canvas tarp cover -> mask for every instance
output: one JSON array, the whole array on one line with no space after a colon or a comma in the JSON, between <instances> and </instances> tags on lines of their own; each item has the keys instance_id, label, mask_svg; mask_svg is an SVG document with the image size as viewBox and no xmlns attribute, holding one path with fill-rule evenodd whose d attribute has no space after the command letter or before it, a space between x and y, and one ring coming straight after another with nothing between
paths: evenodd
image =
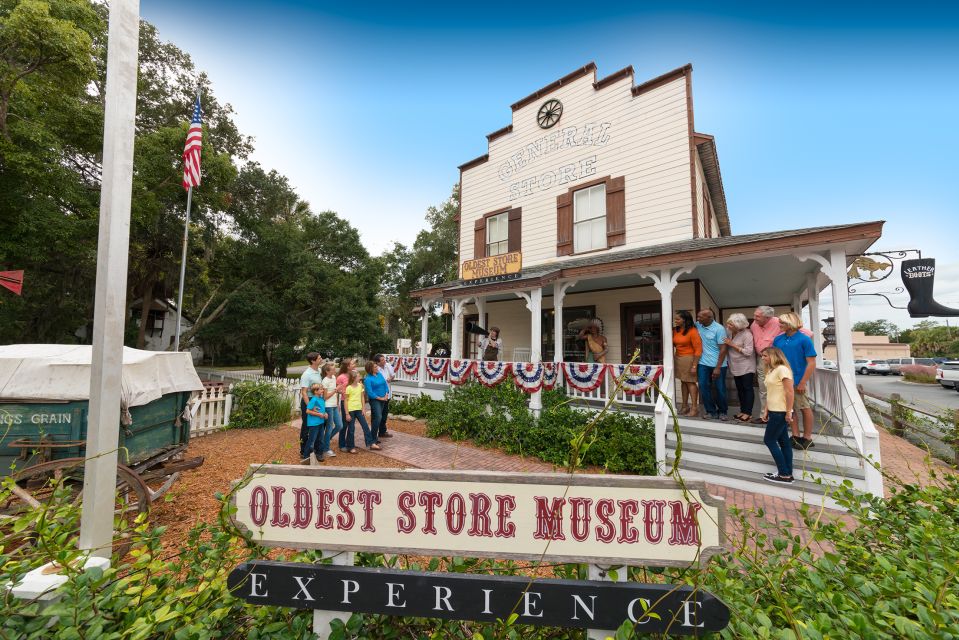
<instances>
[{"instance_id":1,"label":"canvas tarp cover","mask_svg":"<svg viewBox=\"0 0 959 640\"><path fill-rule=\"evenodd\" d=\"M21 344L0 346L0 399L35 400L88 400L90 388L92 345ZM121 404L126 407L145 405L169 393L200 391L203 386L193 366L190 353L181 352L154 352L124 347L121 386Z\"/></svg>"}]
</instances>

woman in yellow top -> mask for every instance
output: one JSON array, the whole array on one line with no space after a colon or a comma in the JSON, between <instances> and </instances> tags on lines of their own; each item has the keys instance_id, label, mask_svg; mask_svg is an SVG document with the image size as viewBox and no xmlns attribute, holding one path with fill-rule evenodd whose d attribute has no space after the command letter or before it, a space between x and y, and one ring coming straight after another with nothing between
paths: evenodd
<instances>
[{"instance_id":1,"label":"woman in yellow top","mask_svg":"<svg viewBox=\"0 0 959 640\"><path fill-rule=\"evenodd\" d=\"M767 393L767 403L762 417L766 422L764 441L777 466L777 474L769 473L764 475L764 479L773 483L790 484L794 482L793 475L792 452L789 424L793 422L794 392L793 373L783 352L775 347L768 347L761 353L765 372L764 381Z\"/></svg>"},{"instance_id":2,"label":"woman in yellow top","mask_svg":"<svg viewBox=\"0 0 959 640\"><path fill-rule=\"evenodd\" d=\"M606 363L606 357L608 350L608 345L606 337L602 333L602 322L599 318L595 318L590 321L589 325L580 331L577 338L586 341L586 361L591 362Z\"/></svg>"},{"instance_id":3,"label":"woman in yellow top","mask_svg":"<svg viewBox=\"0 0 959 640\"><path fill-rule=\"evenodd\" d=\"M373 435L362 410L366 402L364 385L360 383L357 371L353 369L348 372L348 383L344 390L345 404L350 417L346 425L346 445L349 453L356 454L357 450L355 446L355 424L359 421L364 433L364 439L366 447L372 450L379 450L380 446L376 444L376 439Z\"/></svg>"}]
</instances>

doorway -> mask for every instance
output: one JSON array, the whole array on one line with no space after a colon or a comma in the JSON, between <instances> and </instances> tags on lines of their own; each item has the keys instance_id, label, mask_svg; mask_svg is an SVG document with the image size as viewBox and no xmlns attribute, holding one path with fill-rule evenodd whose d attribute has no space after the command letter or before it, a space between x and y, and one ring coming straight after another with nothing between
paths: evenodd
<instances>
[{"instance_id":1,"label":"doorway","mask_svg":"<svg viewBox=\"0 0 959 640\"><path fill-rule=\"evenodd\" d=\"M621 319L623 352L621 363L629 362L634 351L639 351L638 362L644 364L663 364L663 349L661 307L659 300L654 302L626 303L621 305Z\"/></svg>"}]
</instances>

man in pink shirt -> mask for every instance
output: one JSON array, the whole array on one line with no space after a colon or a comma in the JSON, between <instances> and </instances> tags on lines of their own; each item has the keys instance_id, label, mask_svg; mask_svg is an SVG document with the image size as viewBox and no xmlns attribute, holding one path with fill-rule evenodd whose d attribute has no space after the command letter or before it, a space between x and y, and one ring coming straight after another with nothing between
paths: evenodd
<instances>
[{"instance_id":1,"label":"man in pink shirt","mask_svg":"<svg viewBox=\"0 0 959 640\"><path fill-rule=\"evenodd\" d=\"M771 346L775 337L782 333L778 318L774 309L769 306L758 306L755 310L753 316L754 321L750 326L750 330L753 336L754 350L757 357L757 376L760 400L760 416L765 414L767 399L764 381L765 375L765 370L761 355L762 351ZM757 418L752 421L759 424L764 422L761 418Z\"/></svg>"}]
</instances>

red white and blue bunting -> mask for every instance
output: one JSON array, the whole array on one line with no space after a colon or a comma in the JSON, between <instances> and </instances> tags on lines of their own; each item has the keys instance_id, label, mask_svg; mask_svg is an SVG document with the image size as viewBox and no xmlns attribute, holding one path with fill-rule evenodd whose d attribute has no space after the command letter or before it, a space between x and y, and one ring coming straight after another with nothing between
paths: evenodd
<instances>
[{"instance_id":1,"label":"red white and blue bunting","mask_svg":"<svg viewBox=\"0 0 959 640\"><path fill-rule=\"evenodd\" d=\"M456 385L460 385L465 383L471 378L474 368L475 363L471 360L466 360L454 359L449 361L449 379L451 384Z\"/></svg>"},{"instance_id":2,"label":"red white and blue bunting","mask_svg":"<svg viewBox=\"0 0 959 640\"><path fill-rule=\"evenodd\" d=\"M621 364L619 365L611 365L612 375L618 378L622 378L622 387L625 394L632 395L640 395L645 394L653 383L662 373L662 366L658 365L629 365Z\"/></svg>"},{"instance_id":3,"label":"red white and blue bunting","mask_svg":"<svg viewBox=\"0 0 959 640\"><path fill-rule=\"evenodd\" d=\"M503 381L510 373L511 369L510 363L497 361L481 361L476 363L476 377L482 384L488 387L492 387L497 385Z\"/></svg>"},{"instance_id":4,"label":"red white and blue bunting","mask_svg":"<svg viewBox=\"0 0 959 640\"><path fill-rule=\"evenodd\" d=\"M397 355L386 355L387 362L393 367L394 371L400 367L401 356Z\"/></svg>"},{"instance_id":5,"label":"red white and blue bunting","mask_svg":"<svg viewBox=\"0 0 959 640\"><path fill-rule=\"evenodd\" d=\"M518 362L511 363L515 385L527 393L534 393L540 390L543 384L543 376L544 368L542 363Z\"/></svg>"},{"instance_id":6,"label":"red white and blue bunting","mask_svg":"<svg viewBox=\"0 0 959 640\"><path fill-rule=\"evenodd\" d=\"M571 363L567 362L563 364L567 384L574 389L583 392L590 392L596 389L602 384L607 367L607 364L597 363Z\"/></svg>"},{"instance_id":7,"label":"red white and blue bunting","mask_svg":"<svg viewBox=\"0 0 959 640\"><path fill-rule=\"evenodd\" d=\"M438 379L442 378L445 374L449 366L450 359L446 358L431 357L427 359L427 372L431 378Z\"/></svg>"},{"instance_id":8,"label":"red white and blue bunting","mask_svg":"<svg viewBox=\"0 0 959 640\"><path fill-rule=\"evenodd\" d=\"M418 356L404 356L402 359L402 370L406 375L411 376L415 375L419 369L420 359Z\"/></svg>"},{"instance_id":9,"label":"red white and blue bunting","mask_svg":"<svg viewBox=\"0 0 959 640\"><path fill-rule=\"evenodd\" d=\"M543 379L542 388L545 390L551 390L556 386L562 366L558 363L551 362L547 362L543 364Z\"/></svg>"}]
</instances>

